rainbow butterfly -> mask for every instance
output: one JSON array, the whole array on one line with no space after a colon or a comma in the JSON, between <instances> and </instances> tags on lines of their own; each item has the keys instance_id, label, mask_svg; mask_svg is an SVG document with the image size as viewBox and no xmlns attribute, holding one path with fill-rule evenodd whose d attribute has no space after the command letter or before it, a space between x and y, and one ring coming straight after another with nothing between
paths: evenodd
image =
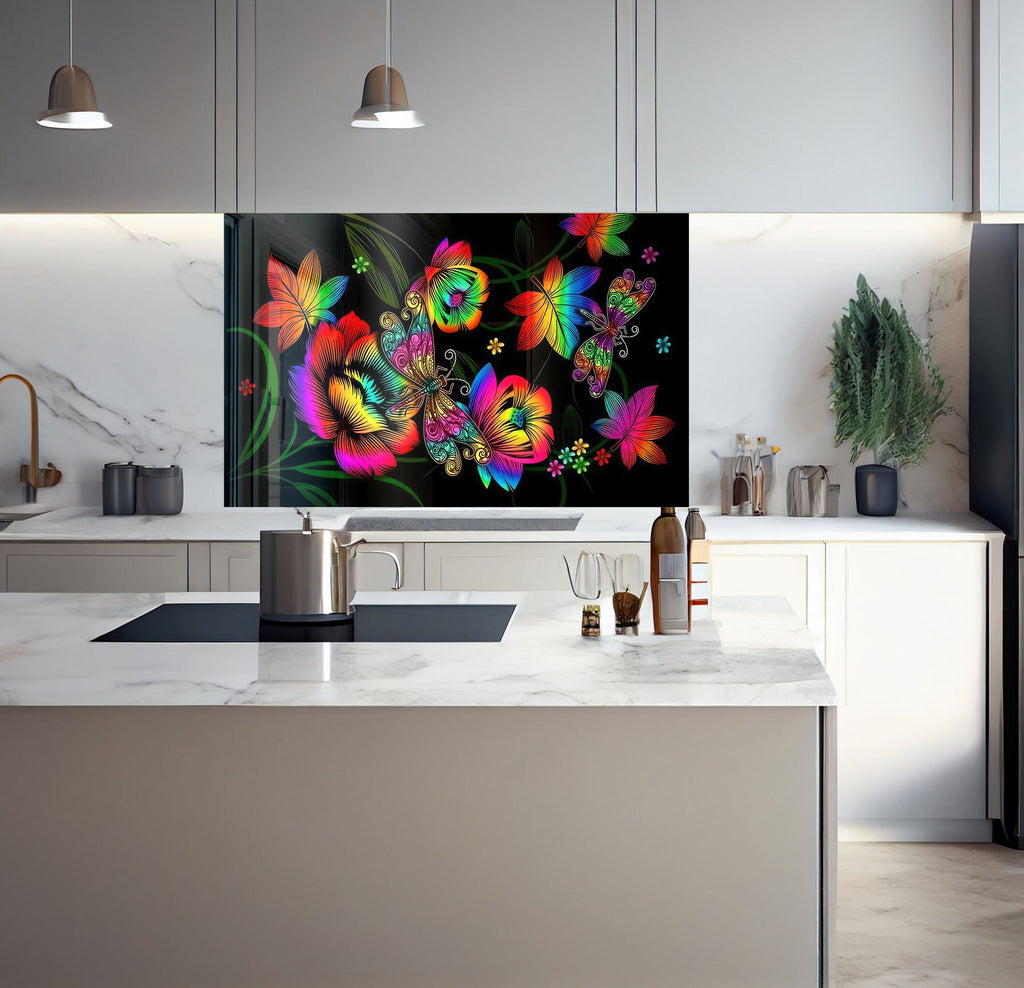
<instances>
[{"instance_id":1,"label":"rainbow butterfly","mask_svg":"<svg viewBox=\"0 0 1024 988\"><path fill-rule=\"evenodd\" d=\"M416 291L408 291L402 315L408 326L394 313L386 312L381 315L380 347L386 359L408 385L409 393L385 412L389 418L400 419L412 417L422 406L424 443L431 459L444 466L448 476L456 476L462 468L459 447L463 447L462 456L481 465L487 464L491 457L491 448L470 415L449 396L455 381L447 380L452 368L436 367L432 329L422 295ZM446 352L450 359L455 356L450 350Z\"/></svg>"},{"instance_id":2,"label":"rainbow butterfly","mask_svg":"<svg viewBox=\"0 0 1024 988\"><path fill-rule=\"evenodd\" d=\"M582 309L578 310L597 333L578 345L573 355L573 380L588 381L590 394L599 398L604 392L608 381L616 345L621 346L619 357L625 357L628 352L626 340L637 335L638 327L627 328L628 322L635 317L648 301L655 289L657 283L651 277L636 282L633 270L627 268L621 276L616 277L609 287L605 312L596 314Z\"/></svg>"}]
</instances>

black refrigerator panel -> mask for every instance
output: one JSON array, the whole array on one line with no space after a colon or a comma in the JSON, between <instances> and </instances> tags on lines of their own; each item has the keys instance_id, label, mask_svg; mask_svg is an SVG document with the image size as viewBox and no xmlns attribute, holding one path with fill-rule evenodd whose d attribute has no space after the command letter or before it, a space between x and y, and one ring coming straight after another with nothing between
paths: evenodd
<instances>
[{"instance_id":1,"label":"black refrigerator panel","mask_svg":"<svg viewBox=\"0 0 1024 988\"><path fill-rule=\"evenodd\" d=\"M1024 833L1021 826L1024 813L1024 788L1021 777L1021 767L1024 763L1024 742L1020 690L1024 665L1024 644L1020 636L1024 611L1024 560L1019 557L1020 545L1008 540L1005 544L1004 587L1005 606L1003 639L1002 687L1000 765L1000 818L993 822L993 841L1015 849L1024 849ZM990 720L997 712L989 711Z\"/></svg>"},{"instance_id":2,"label":"black refrigerator panel","mask_svg":"<svg viewBox=\"0 0 1024 988\"><path fill-rule=\"evenodd\" d=\"M1018 392L1019 370L1020 295L1020 229L1017 225L974 224L970 254L969 433L970 509L1000 527L1011 541L1018 542L1021 511L1019 426L1021 397Z\"/></svg>"}]
</instances>

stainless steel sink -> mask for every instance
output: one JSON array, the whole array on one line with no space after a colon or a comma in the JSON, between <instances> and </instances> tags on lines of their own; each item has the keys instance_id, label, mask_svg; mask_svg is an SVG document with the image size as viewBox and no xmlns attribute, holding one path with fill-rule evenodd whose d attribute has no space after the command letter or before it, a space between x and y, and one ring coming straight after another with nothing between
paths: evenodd
<instances>
[{"instance_id":1,"label":"stainless steel sink","mask_svg":"<svg viewBox=\"0 0 1024 988\"><path fill-rule=\"evenodd\" d=\"M582 517L582 513L568 513L551 510L525 509L509 509L499 512L479 511L465 512L449 509L418 509L410 512L358 511L351 513L343 528L352 531L575 531Z\"/></svg>"},{"instance_id":2,"label":"stainless steel sink","mask_svg":"<svg viewBox=\"0 0 1024 988\"><path fill-rule=\"evenodd\" d=\"M261 622L258 603L208 602L204 603L165 603L93 640L99 642L249 642L263 641L306 642L500 642L516 607L510 603L446 603L358 604L354 615Z\"/></svg>"},{"instance_id":3,"label":"stainless steel sink","mask_svg":"<svg viewBox=\"0 0 1024 988\"><path fill-rule=\"evenodd\" d=\"M54 510L54 506L47 506L36 503L20 503L16 504L0 506L0 527L4 527L12 522L36 517Z\"/></svg>"}]
</instances>

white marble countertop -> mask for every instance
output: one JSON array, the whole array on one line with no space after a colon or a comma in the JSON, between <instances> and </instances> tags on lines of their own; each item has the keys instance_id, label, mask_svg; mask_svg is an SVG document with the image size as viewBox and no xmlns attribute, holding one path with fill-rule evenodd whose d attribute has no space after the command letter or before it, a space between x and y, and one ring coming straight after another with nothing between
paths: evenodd
<instances>
[{"instance_id":1,"label":"white marble countertop","mask_svg":"<svg viewBox=\"0 0 1024 988\"><path fill-rule=\"evenodd\" d=\"M292 508L259 509L235 508L199 514L104 516L98 508L63 508L13 523L0 533L0 543L18 541L259 541L260 530L297 528L300 521ZM1002 540L1002 534L993 526L973 513L905 514L882 518L859 516L833 518L723 517L702 509L709 537L713 542L952 541ZM583 515L574 530L540 530L530 527L529 517L521 512L522 528L499 530L451 530L360 529L357 513L327 509L312 509L315 527L344 527L371 541L434 542L612 542L647 541L658 508L563 509L563 513ZM451 514L471 518L480 512L468 509ZM532 514L557 514L554 508ZM514 515L517 509L507 509L505 514Z\"/></svg>"},{"instance_id":2,"label":"white marble countertop","mask_svg":"<svg viewBox=\"0 0 1024 988\"><path fill-rule=\"evenodd\" d=\"M354 603L439 602L518 602L517 611L502 643L348 643L344 644L250 643L95 643L90 640L166 601L256 601L255 594L0 594L0 705L87 706L91 705L428 706L834 706L836 694L806 630L781 598L717 598L712 618L695 623L693 635L623 637L614 635L610 600L603 601L603 636L589 640L580 636L581 603L567 593L398 593L359 593ZM641 627L650 628L649 599L645 602Z\"/></svg>"}]
</instances>

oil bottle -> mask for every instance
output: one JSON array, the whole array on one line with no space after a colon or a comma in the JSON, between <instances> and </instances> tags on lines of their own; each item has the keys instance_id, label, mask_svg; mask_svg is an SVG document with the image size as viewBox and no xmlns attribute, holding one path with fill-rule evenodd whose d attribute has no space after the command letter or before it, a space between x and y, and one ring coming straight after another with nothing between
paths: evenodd
<instances>
[{"instance_id":1,"label":"oil bottle","mask_svg":"<svg viewBox=\"0 0 1024 988\"><path fill-rule=\"evenodd\" d=\"M654 521L651 532L651 565L650 574L655 634L687 632L687 592L686 547L684 530L674 507L661 507L661 513Z\"/></svg>"}]
</instances>

